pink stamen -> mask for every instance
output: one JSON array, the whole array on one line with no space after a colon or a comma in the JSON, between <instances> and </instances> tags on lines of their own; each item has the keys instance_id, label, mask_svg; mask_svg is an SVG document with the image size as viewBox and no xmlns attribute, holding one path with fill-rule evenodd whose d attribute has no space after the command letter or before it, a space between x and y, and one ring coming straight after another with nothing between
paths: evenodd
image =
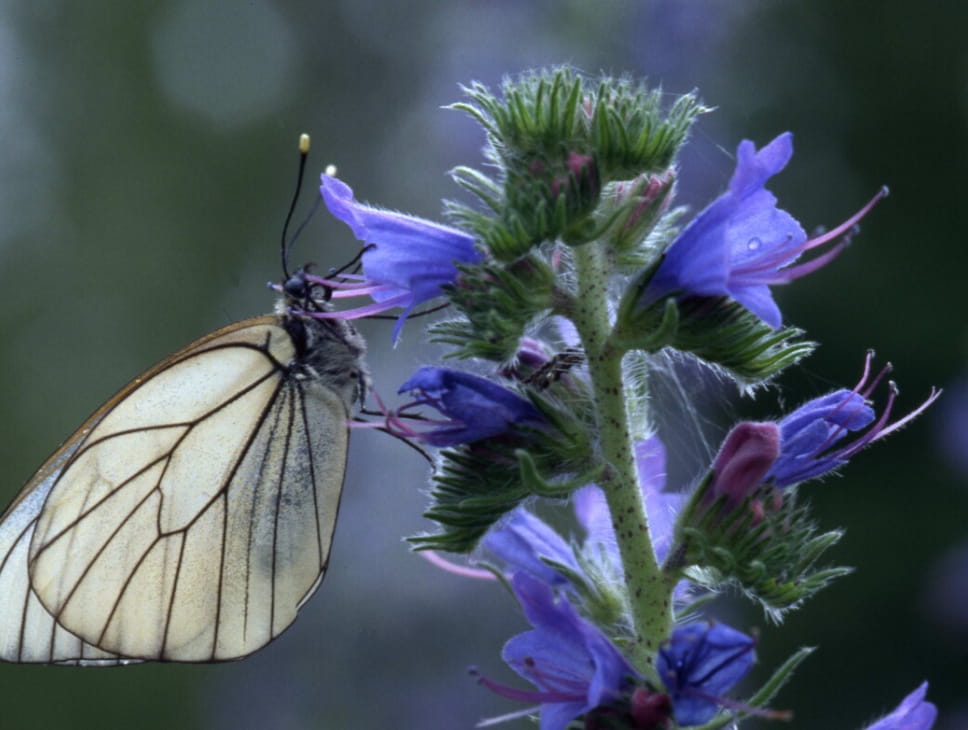
<instances>
[{"instance_id":1,"label":"pink stamen","mask_svg":"<svg viewBox=\"0 0 968 730\"><path fill-rule=\"evenodd\" d=\"M383 428L383 423L376 421L352 420L347 423L348 427L352 429L378 429Z\"/></svg>"},{"instance_id":2,"label":"pink stamen","mask_svg":"<svg viewBox=\"0 0 968 730\"><path fill-rule=\"evenodd\" d=\"M862 385L868 379L870 372L873 358L876 352L872 349L868 349L865 355L865 359L861 377L857 386L855 387L854 392L859 392Z\"/></svg>"},{"instance_id":3,"label":"pink stamen","mask_svg":"<svg viewBox=\"0 0 968 730\"><path fill-rule=\"evenodd\" d=\"M886 375L893 371L893 366L889 361L878 373L873 380L864 391L859 393L866 399L869 399L872 394Z\"/></svg>"},{"instance_id":4,"label":"pink stamen","mask_svg":"<svg viewBox=\"0 0 968 730\"><path fill-rule=\"evenodd\" d=\"M777 245L772 255L757 259L755 263L749 267L736 269L735 273L746 278L756 278L757 271L765 274L760 283L771 285L786 284L810 274L828 264L838 256L847 246L851 235L856 225L872 208L880 200L888 195L888 189L885 185L858 211L845 221L830 231L804 242L792 250ZM800 256L805 252L826 244L841 237L845 238L829 250L807 262L781 269L783 261Z\"/></svg>"},{"instance_id":5,"label":"pink stamen","mask_svg":"<svg viewBox=\"0 0 968 730\"><path fill-rule=\"evenodd\" d=\"M861 378L852 390L851 394L860 396L866 401L883 378L893 368L889 362L884 366L871 383L868 384L872 362L875 353L873 349L869 349L866 354ZM868 436L877 433L877 423L864 435L851 445L845 448L837 458L847 458L861 449L872 441ZM846 425L841 424L836 430L832 431L827 440L816 449L814 456L818 456L826 451L829 446L841 438L848 429ZM846 404L856 402L853 398L847 397L834 409L833 413L837 413L848 406ZM885 412L881 418L881 423L889 413L894 399L889 399ZM853 416L863 407L863 403L855 408Z\"/></svg>"},{"instance_id":6,"label":"pink stamen","mask_svg":"<svg viewBox=\"0 0 968 730\"><path fill-rule=\"evenodd\" d=\"M387 292L399 292L399 287L388 285L374 285L360 282L338 289L333 289L332 294L332 298L337 299L368 295L381 294Z\"/></svg>"},{"instance_id":7,"label":"pink stamen","mask_svg":"<svg viewBox=\"0 0 968 730\"><path fill-rule=\"evenodd\" d=\"M928 397L919 407L904 417L892 424L884 428L871 439L871 443L901 428L922 413L939 398L943 391L943 389L932 387ZM896 386L892 385L892 391L896 395L897 391Z\"/></svg>"},{"instance_id":8,"label":"pink stamen","mask_svg":"<svg viewBox=\"0 0 968 730\"><path fill-rule=\"evenodd\" d=\"M482 728L491 727L519 719L532 716L540 712L540 705L535 707L527 708L502 715L484 719L476 723L475 727Z\"/></svg>"},{"instance_id":9,"label":"pink stamen","mask_svg":"<svg viewBox=\"0 0 968 730\"><path fill-rule=\"evenodd\" d=\"M549 694L558 695L561 699L584 698L589 685L587 677L557 665L552 667L559 673L555 675L549 674L537 665L533 657L524 657L522 669L527 671L529 680L536 685L546 687Z\"/></svg>"},{"instance_id":10,"label":"pink stamen","mask_svg":"<svg viewBox=\"0 0 968 730\"><path fill-rule=\"evenodd\" d=\"M535 702L539 703L572 701L585 699L586 695L585 691L567 694L554 691L538 690L524 690L512 687L492 680L480 674L477 670L472 668L469 673L476 677L477 682L499 695L506 698L523 702Z\"/></svg>"},{"instance_id":11,"label":"pink stamen","mask_svg":"<svg viewBox=\"0 0 968 730\"><path fill-rule=\"evenodd\" d=\"M847 242L841 242L823 254L807 262L786 268L778 271L776 276L772 277L765 283L774 284L786 284L810 274L828 264L843 252L847 246ZM805 246L801 251L807 250Z\"/></svg>"},{"instance_id":12,"label":"pink stamen","mask_svg":"<svg viewBox=\"0 0 968 730\"><path fill-rule=\"evenodd\" d=\"M862 436L852 443L846 446L835 456L839 459L848 459L874 442L898 430L922 413L939 398L943 390L932 387L928 397L920 406L897 421L888 425L899 391L895 382L889 381L889 396L881 414ZM861 378L852 391L854 395L859 395L867 401L883 379L893 368L889 362L869 381L874 350L868 350ZM817 455L822 454L830 444L838 440L846 430L846 426L842 426L816 451ZM852 398L845 398L841 405L845 406Z\"/></svg>"},{"instance_id":13,"label":"pink stamen","mask_svg":"<svg viewBox=\"0 0 968 730\"><path fill-rule=\"evenodd\" d=\"M586 698L586 689L585 685L580 685L581 692L562 692L554 690L524 690L500 683L490 679L472 670L472 674L477 677L477 682L499 695L508 699L523 702L535 702L539 703L556 702L563 702L581 700Z\"/></svg>"},{"instance_id":14,"label":"pink stamen","mask_svg":"<svg viewBox=\"0 0 968 730\"><path fill-rule=\"evenodd\" d=\"M366 281L365 275L350 273L340 274L340 279L328 279L323 277L319 277L308 273L305 278L309 283L324 286L331 288L342 288L350 283L345 280L351 280Z\"/></svg>"},{"instance_id":15,"label":"pink stamen","mask_svg":"<svg viewBox=\"0 0 968 730\"><path fill-rule=\"evenodd\" d=\"M440 555L437 551L429 550L418 551L419 555L433 565L449 573L460 576L482 580L497 580L497 576L492 571L484 569L461 565L450 561Z\"/></svg>"},{"instance_id":16,"label":"pink stamen","mask_svg":"<svg viewBox=\"0 0 968 730\"><path fill-rule=\"evenodd\" d=\"M875 196L856 213L831 231L808 241L805 250L808 250L822 245L839 237L850 230L872 209L874 205L882 199L888 196L889 190L886 185L882 187Z\"/></svg>"},{"instance_id":17,"label":"pink stamen","mask_svg":"<svg viewBox=\"0 0 968 730\"><path fill-rule=\"evenodd\" d=\"M405 306L413 296L409 292L380 302L376 302L356 308L341 311L323 312L299 312L304 315L319 319L335 318L336 319L356 319L372 315L381 313L389 309L399 306Z\"/></svg>"}]
</instances>

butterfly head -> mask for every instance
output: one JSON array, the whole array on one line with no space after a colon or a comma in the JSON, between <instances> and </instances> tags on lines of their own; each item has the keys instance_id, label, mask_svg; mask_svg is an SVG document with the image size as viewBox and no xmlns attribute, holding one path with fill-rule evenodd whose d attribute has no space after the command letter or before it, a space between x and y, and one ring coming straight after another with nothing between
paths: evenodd
<instances>
[{"instance_id":1,"label":"butterfly head","mask_svg":"<svg viewBox=\"0 0 968 730\"><path fill-rule=\"evenodd\" d=\"M312 279L308 276L311 264L307 264L289 276L281 285L283 296L282 304L288 311L299 311L310 313L331 311L330 301L332 297L332 289L320 283L318 279Z\"/></svg>"}]
</instances>

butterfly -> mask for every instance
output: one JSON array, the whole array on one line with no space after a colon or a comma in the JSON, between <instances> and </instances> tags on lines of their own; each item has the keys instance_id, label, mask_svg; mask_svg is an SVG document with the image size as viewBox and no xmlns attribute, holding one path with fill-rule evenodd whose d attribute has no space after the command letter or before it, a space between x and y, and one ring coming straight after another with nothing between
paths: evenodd
<instances>
[{"instance_id":1,"label":"butterfly","mask_svg":"<svg viewBox=\"0 0 968 730\"><path fill-rule=\"evenodd\" d=\"M307 283L302 270L286 280L277 313L233 323L186 346L132 381L90 416L29 480L0 519L0 661L78 665L112 665L143 661L210 662L241 658L267 644L287 628L319 584L326 569L345 471L350 413L369 388L364 341L347 320L311 316L329 308L327 289Z\"/></svg>"}]
</instances>

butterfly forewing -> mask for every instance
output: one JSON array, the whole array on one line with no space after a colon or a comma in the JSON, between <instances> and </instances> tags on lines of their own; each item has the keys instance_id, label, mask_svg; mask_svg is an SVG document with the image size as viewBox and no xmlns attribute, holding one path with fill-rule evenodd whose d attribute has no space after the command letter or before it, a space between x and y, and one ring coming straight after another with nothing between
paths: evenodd
<instances>
[{"instance_id":1,"label":"butterfly forewing","mask_svg":"<svg viewBox=\"0 0 968 730\"><path fill-rule=\"evenodd\" d=\"M234 324L196 342L149 371L105 405L34 475L0 524L0 658L10 661L96 663L122 659L208 661L238 658L264 645L287 627L325 569L345 469L347 399L298 362L307 341L296 342L281 317L263 317ZM341 343L342 329L311 323L313 334L354 362L362 353L362 345Z\"/></svg>"}]
</instances>

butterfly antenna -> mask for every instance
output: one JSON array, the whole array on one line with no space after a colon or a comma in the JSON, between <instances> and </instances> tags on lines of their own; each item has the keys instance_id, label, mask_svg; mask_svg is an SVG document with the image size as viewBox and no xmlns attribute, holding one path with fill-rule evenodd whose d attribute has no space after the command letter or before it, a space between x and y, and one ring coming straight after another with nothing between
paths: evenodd
<instances>
[{"instance_id":1,"label":"butterfly antenna","mask_svg":"<svg viewBox=\"0 0 968 730\"><path fill-rule=\"evenodd\" d=\"M304 133L299 136L299 150L300 158L296 184L294 192L282 231L280 244L282 269L284 274L283 281L288 281L290 277L288 266L288 258L290 243L287 242L288 231L300 194L310 147L310 136Z\"/></svg>"},{"instance_id":2,"label":"butterfly antenna","mask_svg":"<svg viewBox=\"0 0 968 730\"><path fill-rule=\"evenodd\" d=\"M357 273L360 269L362 257L366 251L376 248L375 244L368 244L361 248L361 250L349 261L338 269L331 269L328 275L329 279L340 277L348 271L352 273Z\"/></svg>"}]
</instances>

